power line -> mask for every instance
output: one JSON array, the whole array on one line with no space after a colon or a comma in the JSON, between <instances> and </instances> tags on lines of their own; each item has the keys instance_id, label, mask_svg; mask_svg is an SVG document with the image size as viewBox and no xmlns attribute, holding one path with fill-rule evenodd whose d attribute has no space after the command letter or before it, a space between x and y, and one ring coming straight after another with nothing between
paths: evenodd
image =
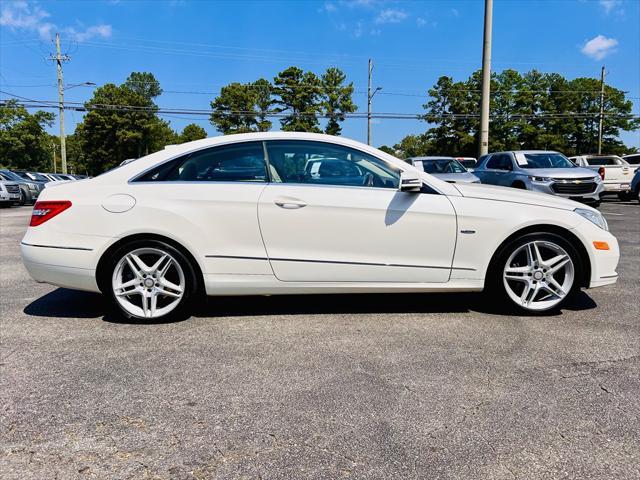
<instances>
[{"instance_id":1,"label":"power line","mask_svg":"<svg viewBox=\"0 0 640 480\"><path fill-rule=\"evenodd\" d=\"M160 107L152 107L133 105L99 104L91 104L85 105L78 102L65 102L65 109L81 112L85 112L94 110L135 113L145 113L163 115L179 115L210 116L213 110ZM380 112L371 114L372 118L387 119L402 119L423 120L427 117L434 120L461 119L475 119L480 117L480 113L474 114L448 114L432 115L424 113ZM561 112L562 113L527 114L493 113L490 118L529 119L545 118L556 119L574 119L595 118L599 117L599 112ZM263 116L273 118L280 118L294 116L305 116L314 115L319 118L330 118L330 115L319 112L300 112L296 113L285 111L229 111L216 113L232 116ZM24 99L24 97L17 97L23 99L18 105L28 108L58 108L53 101ZM604 113L607 118L615 118L640 119L640 115L629 114ZM344 113L345 118L364 119L368 117L367 112ZM7 105L8 101L0 99L0 104Z\"/></svg>"}]
</instances>

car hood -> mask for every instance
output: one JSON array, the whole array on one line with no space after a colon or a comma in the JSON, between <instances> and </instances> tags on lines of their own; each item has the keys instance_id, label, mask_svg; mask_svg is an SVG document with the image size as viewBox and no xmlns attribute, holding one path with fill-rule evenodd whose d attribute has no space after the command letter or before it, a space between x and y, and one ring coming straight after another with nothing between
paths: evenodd
<instances>
[{"instance_id":1,"label":"car hood","mask_svg":"<svg viewBox=\"0 0 640 480\"><path fill-rule=\"evenodd\" d=\"M430 174L435 177L448 182L452 182L456 183L459 182L464 183L468 183L479 182L479 178L473 174L468 172L462 173L446 173Z\"/></svg>"},{"instance_id":2,"label":"car hood","mask_svg":"<svg viewBox=\"0 0 640 480\"><path fill-rule=\"evenodd\" d=\"M556 168L534 169L523 168L522 171L527 174L533 176L567 179L583 178L590 177L588 178L595 177L594 171L586 168L578 167L574 168Z\"/></svg>"},{"instance_id":3,"label":"car hood","mask_svg":"<svg viewBox=\"0 0 640 480\"><path fill-rule=\"evenodd\" d=\"M510 187L506 187L482 184L460 183L453 184L463 197L466 197L533 205L568 210L573 210L577 208L592 208L583 204L564 198L548 194L529 191Z\"/></svg>"}]
</instances>

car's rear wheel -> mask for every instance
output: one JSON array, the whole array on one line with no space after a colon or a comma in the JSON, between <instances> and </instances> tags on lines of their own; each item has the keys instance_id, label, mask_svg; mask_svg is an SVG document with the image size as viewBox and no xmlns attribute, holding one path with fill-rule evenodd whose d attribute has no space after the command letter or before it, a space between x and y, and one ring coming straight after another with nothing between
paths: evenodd
<instances>
[{"instance_id":1,"label":"car's rear wheel","mask_svg":"<svg viewBox=\"0 0 640 480\"><path fill-rule=\"evenodd\" d=\"M109 260L103 281L103 290L106 290L116 313L126 318L153 321L170 321L185 318L189 313L190 302L197 293L197 281L194 268L182 252L167 243L155 240L139 240L127 244L115 251Z\"/></svg>"},{"instance_id":2,"label":"car's rear wheel","mask_svg":"<svg viewBox=\"0 0 640 480\"><path fill-rule=\"evenodd\" d=\"M579 289L579 281L582 270L580 257L574 247L561 236L547 233L531 233L516 239L501 249L492 267L491 290L519 312L537 313L560 308L565 301Z\"/></svg>"},{"instance_id":3,"label":"car's rear wheel","mask_svg":"<svg viewBox=\"0 0 640 480\"><path fill-rule=\"evenodd\" d=\"M633 193L631 192L622 192L618 193L618 198L622 201L630 201L633 197Z\"/></svg>"}]
</instances>

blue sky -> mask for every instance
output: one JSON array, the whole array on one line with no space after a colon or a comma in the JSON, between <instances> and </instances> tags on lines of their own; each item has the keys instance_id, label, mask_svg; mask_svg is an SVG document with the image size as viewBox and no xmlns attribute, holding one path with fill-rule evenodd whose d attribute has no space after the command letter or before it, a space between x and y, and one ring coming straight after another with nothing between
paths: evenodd
<instances>
[{"instance_id":1,"label":"blue sky","mask_svg":"<svg viewBox=\"0 0 640 480\"><path fill-rule=\"evenodd\" d=\"M269 79L292 64L319 74L331 65L343 69L356 88L355 100L360 110L366 111L367 58L375 59L374 84L383 88L374 99L374 112L421 113L427 89L443 74L462 80L481 65L483 0L386 1L382 0L276 1L135 1L131 0L79 1L0 1L0 90L39 100L57 100L55 66L44 59L54 50L52 35L58 30L62 36L63 49L72 59L64 65L65 83L73 84L90 81L99 85L109 82L121 83L131 71L149 71L155 74L166 92L156 100L161 107L206 109L220 87L233 81L248 82L261 77ZM635 102L634 113L640 114L640 0L494 0L493 71L511 67L523 72L535 68L544 72L559 72L569 78L598 75L603 63L609 72L606 82L628 92ZM394 144L407 134L425 131L426 123L409 120L374 120L373 144ZM166 116L176 130L193 121L203 126L211 136L217 134L206 117ZM342 134L361 141L366 140L366 121L361 119L346 120ZM92 87L79 87L67 90L66 101L82 102L91 97ZM622 135L625 143L640 147L640 131ZM82 114L69 111L66 130L71 133Z\"/></svg>"}]
</instances>

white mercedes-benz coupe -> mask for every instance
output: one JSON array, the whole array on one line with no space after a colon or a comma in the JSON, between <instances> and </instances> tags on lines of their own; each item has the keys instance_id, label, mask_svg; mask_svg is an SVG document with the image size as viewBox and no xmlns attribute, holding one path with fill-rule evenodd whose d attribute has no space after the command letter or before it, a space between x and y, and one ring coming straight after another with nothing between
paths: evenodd
<instances>
[{"instance_id":1,"label":"white mercedes-benz coupe","mask_svg":"<svg viewBox=\"0 0 640 480\"><path fill-rule=\"evenodd\" d=\"M303 133L271 132L232 135L201 140L172 147L118 167L95 178L47 187L41 194L21 246L24 263L34 280L73 289L102 292L123 317L140 319L172 319L186 316L199 296L377 292L488 291L497 301L526 313L559 308L566 299L582 287L598 287L616 282L619 248L602 215L593 208L555 196L495 186L447 183L375 148L340 137Z\"/></svg>"}]
</instances>

